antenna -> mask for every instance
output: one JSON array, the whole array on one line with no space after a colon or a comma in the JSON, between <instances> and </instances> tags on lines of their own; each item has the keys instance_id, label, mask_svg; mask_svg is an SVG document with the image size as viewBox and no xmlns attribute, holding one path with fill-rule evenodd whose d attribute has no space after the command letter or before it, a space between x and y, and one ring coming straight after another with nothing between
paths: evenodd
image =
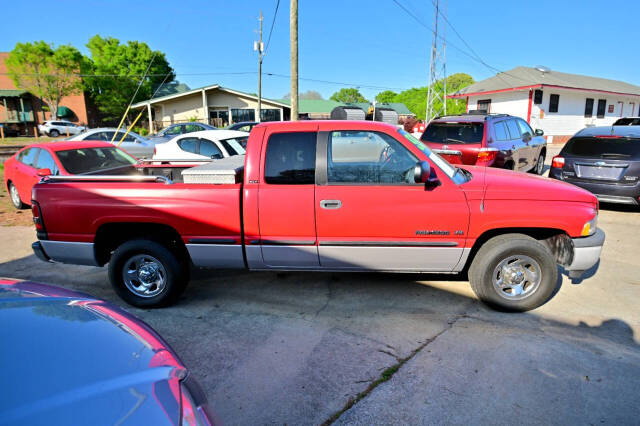
<instances>
[{"instance_id":1,"label":"antenna","mask_svg":"<svg viewBox=\"0 0 640 426\"><path fill-rule=\"evenodd\" d=\"M447 114L446 105L447 88L446 85L446 18L446 0L444 0L445 8L444 13L440 12L439 4L439 0L433 0L435 10L433 30L433 38L431 50L431 54L429 80L427 98L425 123L428 122L435 117ZM439 21L441 21L442 27L442 38L438 34Z\"/></svg>"}]
</instances>

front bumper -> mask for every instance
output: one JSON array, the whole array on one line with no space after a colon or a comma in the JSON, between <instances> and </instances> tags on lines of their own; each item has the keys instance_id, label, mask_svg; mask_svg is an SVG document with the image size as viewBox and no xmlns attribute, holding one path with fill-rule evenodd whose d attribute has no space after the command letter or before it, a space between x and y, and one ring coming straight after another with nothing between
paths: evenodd
<instances>
[{"instance_id":1,"label":"front bumper","mask_svg":"<svg viewBox=\"0 0 640 426\"><path fill-rule=\"evenodd\" d=\"M584 272L598 263L605 239L605 232L598 228L595 233L596 234L587 237L575 238L572 239L574 249L573 250L573 256L571 264L566 267L570 278L580 278Z\"/></svg>"}]
</instances>

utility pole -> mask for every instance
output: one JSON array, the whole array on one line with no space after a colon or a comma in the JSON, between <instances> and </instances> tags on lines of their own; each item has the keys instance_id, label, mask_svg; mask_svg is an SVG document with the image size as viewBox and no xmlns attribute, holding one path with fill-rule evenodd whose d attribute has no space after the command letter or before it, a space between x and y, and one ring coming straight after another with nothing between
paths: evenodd
<instances>
[{"instance_id":1,"label":"utility pole","mask_svg":"<svg viewBox=\"0 0 640 426\"><path fill-rule=\"evenodd\" d=\"M290 0L290 32L291 80L291 121L298 121L298 0Z\"/></svg>"},{"instance_id":2,"label":"utility pole","mask_svg":"<svg viewBox=\"0 0 640 426\"><path fill-rule=\"evenodd\" d=\"M262 34L263 14L260 10L259 25L259 32L258 30L259 37L259 41L254 42L254 51L258 51L259 57L259 66L258 89L258 113L256 119L257 122L261 122L261 102L261 88L262 66L264 46L262 39Z\"/></svg>"},{"instance_id":3,"label":"utility pole","mask_svg":"<svg viewBox=\"0 0 640 426\"><path fill-rule=\"evenodd\" d=\"M430 69L425 122L427 123L437 116L446 115L446 102L447 90L446 81L447 77L446 72L446 21L443 20L446 15L446 0L445 0L445 13L440 13L439 0L434 0L434 5L435 11L433 28L433 38L431 52ZM441 19L440 14L443 16L442 23L442 37L440 37L438 30L438 24ZM438 86L439 80L443 83Z\"/></svg>"}]
</instances>

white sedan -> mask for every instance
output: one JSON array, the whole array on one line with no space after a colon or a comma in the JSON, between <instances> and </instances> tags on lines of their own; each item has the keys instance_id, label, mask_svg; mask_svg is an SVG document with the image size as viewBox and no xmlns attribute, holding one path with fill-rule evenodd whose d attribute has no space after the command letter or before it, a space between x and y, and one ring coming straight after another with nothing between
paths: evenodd
<instances>
[{"instance_id":1,"label":"white sedan","mask_svg":"<svg viewBox=\"0 0 640 426\"><path fill-rule=\"evenodd\" d=\"M155 161L160 161L172 163L181 162L187 162L190 160L207 160L224 158L236 155L241 155L245 154L245 148L249 133L245 132L228 130L206 130L180 135L164 143L156 144L154 154L152 159Z\"/></svg>"}]
</instances>

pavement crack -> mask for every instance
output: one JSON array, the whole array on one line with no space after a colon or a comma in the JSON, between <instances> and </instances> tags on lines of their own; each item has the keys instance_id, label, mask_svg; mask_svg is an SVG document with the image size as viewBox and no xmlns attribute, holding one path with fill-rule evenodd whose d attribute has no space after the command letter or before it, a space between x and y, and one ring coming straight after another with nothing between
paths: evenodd
<instances>
[{"instance_id":1,"label":"pavement crack","mask_svg":"<svg viewBox=\"0 0 640 426\"><path fill-rule=\"evenodd\" d=\"M432 337L426 340L409 354L404 358L396 356L389 352L384 350L377 351L393 356L397 362L393 365L387 368L381 373L379 377L371 381L368 387L363 391L359 393L354 397L350 396L344 406L322 423L322 426L327 426L331 425L343 415L347 411L357 404L361 400L366 397L376 388L383 383L391 379L393 376L403 365L414 357L430 344L443 334L451 329L456 323L460 319L468 317L467 313L461 313L448 320L445 328Z\"/></svg>"},{"instance_id":2,"label":"pavement crack","mask_svg":"<svg viewBox=\"0 0 640 426\"><path fill-rule=\"evenodd\" d=\"M381 349L380 349L377 351L388 355L394 358L398 361L399 361L402 359L390 351L385 350Z\"/></svg>"}]
</instances>

